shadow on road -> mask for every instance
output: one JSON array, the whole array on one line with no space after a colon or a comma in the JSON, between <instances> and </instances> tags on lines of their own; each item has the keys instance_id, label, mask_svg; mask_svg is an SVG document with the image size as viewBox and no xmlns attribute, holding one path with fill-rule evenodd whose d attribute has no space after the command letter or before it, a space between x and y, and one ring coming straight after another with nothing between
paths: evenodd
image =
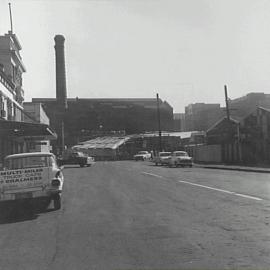
<instances>
[{"instance_id":1,"label":"shadow on road","mask_svg":"<svg viewBox=\"0 0 270 270\"><path fill-rule=\"evenodd\" d=\"M161 165L149 164L151 163L147 164L147 166L152 167L158 167L162 168L177 169L183 171L185 169L186 169L185 172L190 172L192 169L192 167L184 166L177 166Z\"/></svg>"},{"instance_id":2,"label":"shadow on road","mask_svg":"<svg viewBox=\"0 0 270 270\"><path fill-rule=\"evenodd\" d=\"M15 223L20 222L37 219L39 215L39 214L44 213L55 211L54 209L50 208L48 208L49 204L50 203L35 203L35 204L28 202L14 202L8 203L4 202L6 203L0 203L0 225L3 224Z\"/></svg>"}]
</instances>

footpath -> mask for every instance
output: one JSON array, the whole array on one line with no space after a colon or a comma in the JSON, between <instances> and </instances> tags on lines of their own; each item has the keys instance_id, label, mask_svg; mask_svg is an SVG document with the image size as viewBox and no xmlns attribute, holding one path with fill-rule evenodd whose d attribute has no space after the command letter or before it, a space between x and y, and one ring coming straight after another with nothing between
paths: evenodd
<instances>
[{"instance_id":1,"label":"footpath","mask_svg":"<svg viewBox=\"0 0 270 270\"><path fill-rule=\"evenodd\" d=\"M243 171L249 172L264 173L270 173L270 168L264 167L253 167L243 166L233 165L215 164L201 164L197 163L193 165L196 167L198 167L212 169L230 170Z\"/></svg>"}]
</instances>

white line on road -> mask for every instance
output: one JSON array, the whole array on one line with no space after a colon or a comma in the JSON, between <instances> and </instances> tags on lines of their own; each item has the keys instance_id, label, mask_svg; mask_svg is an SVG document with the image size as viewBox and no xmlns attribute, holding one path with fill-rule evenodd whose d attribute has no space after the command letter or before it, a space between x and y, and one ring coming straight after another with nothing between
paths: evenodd
<instances>
[{"instance_id":1,"label":"white line on road","mask_svg":"<svg viewBox=\"0 0 270 270\"><path fill-rule=\"evenodd\" d=\"M178 182L188 184L194 186L202 187L203 188L212 190L221 192L226 193L237 196L251 199L259 201L264 200L261 198L256 197L243 194L234 192L232 191L225 190L211 187L207 186L194 183L186 181L181 180Z\"/></svg>"},{"instance_id":2,"label":"white line on road","mask_svg":"<svg viewBox=\"0 0 270 270\"><path fill-rule=\"evenodd\" d=\"M238 193L234 193L234 195L246 198L248 198L261 201L262 200L264 199L260 198L248 195Z\"/></svg>"},{"instance_id":3,"label":"white line on road","mask_svg":"<svg viewBox=\"0 0 270 270\"><path fill-rule=\"evenodd\" d=\"M217 188L213 188L213 187L203 185L190 182L182 180L180 180L177 182L188 184L190 185L199 187L207 189L221 192L233 195L240 197L251 199L259 201L260 201L264 199L257 197L248 195L235 192L227 190ZM163 178L163 176L158 175L147 172L142 172L142 174L153 176L159 178Z\"/></svg>"},{"instance_id":4,"label":"white line on road","mask_svg":"<svg viewBox=\"0 0 270 270\"><path fill-rule=\"evenodd\" d=\"M164 178L162 176L150 173L146 172L142 172L142 174L148 175L160 178Z\"/></svg>"}]
</instances>

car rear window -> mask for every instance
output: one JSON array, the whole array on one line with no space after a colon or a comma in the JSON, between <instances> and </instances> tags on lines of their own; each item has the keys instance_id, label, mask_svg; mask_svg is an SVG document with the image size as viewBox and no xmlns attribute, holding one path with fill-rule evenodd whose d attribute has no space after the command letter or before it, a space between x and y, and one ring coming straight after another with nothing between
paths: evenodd
<instances>
[{"instance_id":1,"label":"car rear window","mask_svg":"<svg viewBox=\"0 0 270 270\"><path fill-rule=\"evenodd\" d=\"M7 169L11 170L28 168L39 167L48 167L53 165L54 161L53 157L49 156L26 156L28 157L10 158L5 160L4 163L4 167Z\"/></svg>"}]
</instances>

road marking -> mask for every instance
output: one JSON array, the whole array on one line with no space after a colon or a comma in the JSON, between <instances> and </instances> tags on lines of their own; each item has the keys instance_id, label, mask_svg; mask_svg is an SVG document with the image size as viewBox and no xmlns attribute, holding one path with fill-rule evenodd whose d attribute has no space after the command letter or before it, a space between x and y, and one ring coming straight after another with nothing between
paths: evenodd
<instances>
[{"instance_id":1,"label":"road marking","mask_svg":"<svg viewBox=\"0 0 270 270\"><path fill-rule=\"evenodd\" d=\"M215 188L208 186L203 185L190 182L182 180L180 180L177 182L188 184L190 185L199 187L207 189L221 192L233 195L240 197L251 199L259 201L261 201L264 199L257 197L248 195L235 192L227 190L216 188ZM142 174L148 175L159 178L163 178L163 176L162 176L147 172L142 172Z\"/></svg>"},{"instance_id":2,"label":"road marking","mask_svg":"<svg viewBox=\"0 0 270 270\"><path fill-rule=\"evenodd\" d=\"M164 178L162 176L150 173L146 172L142 172L142 174L148 175L160 178Z\"/></svg>"},{"instance_id":3,"label":"road marking","mask_svg":"<svg viewBox=\"0 0 270 270\"><path fill-rule=\"evenodd\" d=\"M203 185L190 182L181 180L178 182L188 184L193 186L197 186L203 188L212 190L221 192L237 196L251 199L259 201L264 200L261 198L256 197L243 194L234 192L232 191L225 190L223 189L215 188L208 186Z\"/></svg>"},{"instance_id":4,"label":"road marking","mask_svg":"<svg viewBox=\"0 0 270 270\"><path fill-rule=\"evenodd\" d=\"M237 193L235 193L233 194L241 197L248 198L261 201L262 200L264 199L260 198L248 195Z\"/></svg>"}]
</instances>

